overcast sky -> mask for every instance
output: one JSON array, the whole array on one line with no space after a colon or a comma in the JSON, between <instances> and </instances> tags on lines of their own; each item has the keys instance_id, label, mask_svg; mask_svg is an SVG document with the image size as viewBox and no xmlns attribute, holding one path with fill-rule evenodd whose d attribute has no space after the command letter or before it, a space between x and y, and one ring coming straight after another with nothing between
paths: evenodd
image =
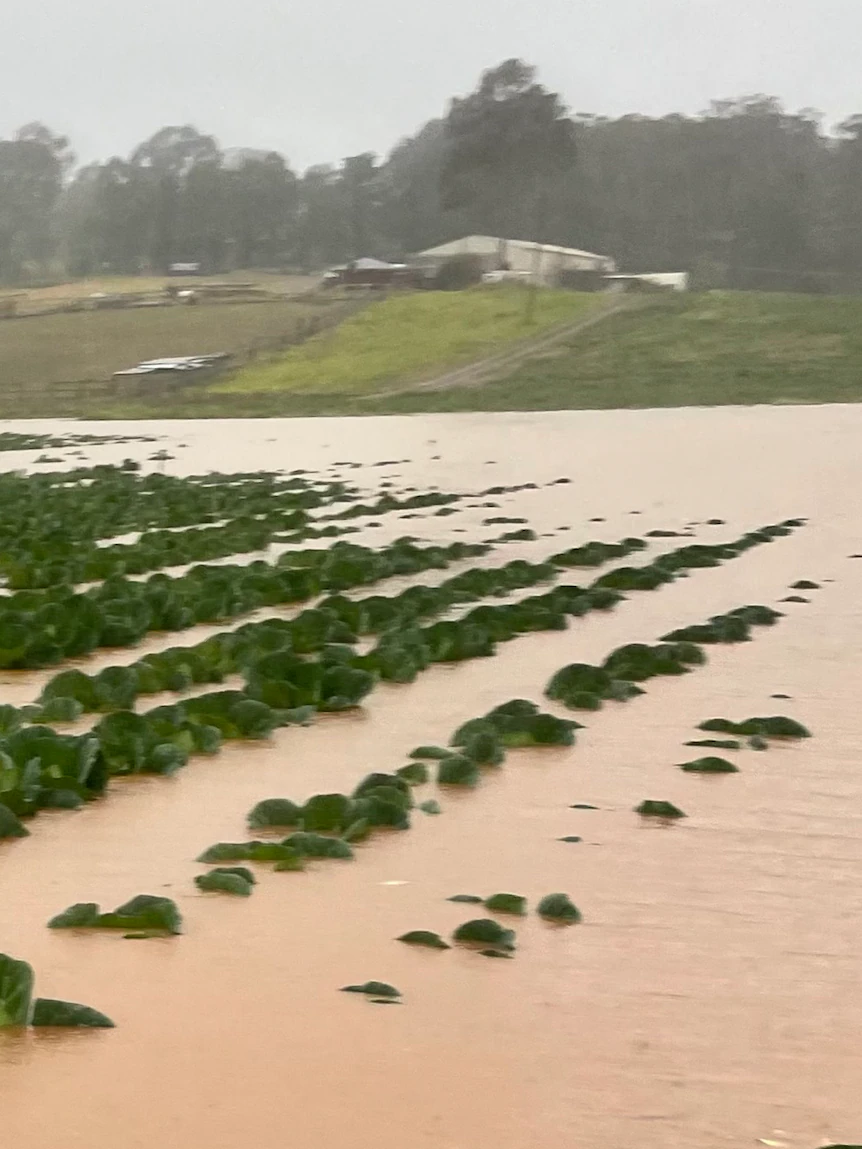
<instances>
[{"instance_id":1,"label":"overcast sky","mask_svg":"<svg viewBox=\"0 0 862 1149\"><path fill-rule=\"evenodd\" d=\"M0 136L35 118L68 135L83 160L125 153L160 126L188 122L217 136L223 146L275 147L299 167L369 150L384 153L400 138L445 109L449 96L471 90L481 70L515 55L539 66L542 81L562 94L573 110L608 114L698 112L713 98L760 92L781 96L790 108L819 107L830 124L862 108L859 49L862 38L862 0L1 0Z\"/></svg>"}]
</instances>

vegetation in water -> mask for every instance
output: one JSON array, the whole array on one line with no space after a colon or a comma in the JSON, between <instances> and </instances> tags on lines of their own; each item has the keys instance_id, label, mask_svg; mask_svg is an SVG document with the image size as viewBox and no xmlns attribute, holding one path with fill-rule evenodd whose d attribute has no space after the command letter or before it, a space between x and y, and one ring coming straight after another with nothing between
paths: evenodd
<instances>
[{"instance_id":1,"label":"vegetation in water","mask_svg":"<svg viewBox=\"0 0 862 1149\"><path fill-rule=\"evenodd\" d=\"M421 785L427 783L429 779L429 773L427 765L424 762L416 761L398 769L395 775L412 785Z\"/></svg>"},{"instance_id":2,"label":"vegetation in water","mask_svg":"<svg viewBox=\"0 0 862 1149\"><path fill-rule=\"evenodd\" d=\"M634 811L644 817L674 820L686 817L683 811L669 801L663 800L645 800Z\"/></svg>"},{"instance_id":3,"label":"vegetation in water","mask_svg":"<svg viewBox=\"0 0 862 1149\"><path fill-rule=\"evenodd\" d=\"M713 739L707 738L687 741L685 745L691 747L697 747L730 750L739 750L742 748L741 744L738 740L730 739Z\"/></svg>"},{"instance_id":4,"label":"vegetation in water","mask_svg":"<svg viewBox=\"0 0 862 1149\"><path fill-rule=\"evenodd\" d=\"M484 904L486 909L493 913L503 913L524 916L527 912L527 899L523 896L506 893L500 893L491 896L485 900Z\"/></svg>"},{"instance_id":5,"label":"vegetation in water","mask_svg":"<svg viewBox=\"0 0 862 1149\"><path fill-rule=\"evenodd\" d=\"M353 851L349 844L342 839L311 832L297 831L284 840L283 845L303 858L324 859L351 860L354 856Z\"/></svg>"},{"instance_id":6,"label":"vegetation in water","mask_svg":"<svg viewBox=\"0 0 862 1149\"><path fill-rule=\"evenodd\" d=\"M73 1003L51 999L33 997L35 979L33 969L28 963L0 954L0 1028L13 1027L114 1028L114 1023L103 1014L89 1007Z\"/></svg>"},{"instance_id":7,"label":"vegetation in water","mask_svg":"<svg viewBox=\"0 0 862 1149\"><path fill-rule=\"evenodd\" d=\"M396 574L404 574L446 565L453 560L486 553L487 546L456 543L446 547L417 548L411 540L403 539L380 551L341 542L323 551L308 549L284 552L273 565L260 560L243 565L196 566L183 575L172 578L160 572L141 582L116 574L81 593L62 580L42 591L25 589L4 599L0 617L0 668L40 668L105 647L135 646L149 631L180 631L201 622L222 622L261 607L302 601L327 590L334 594ZM87 709L99 709L99 698L75 695ZM56 686L50 686L44 697L63 696ZM160 689L177 689L168 682ZM74 679L82 690L82 676Z\"/></svg>"},{"instance_id":8,"label":"vegetation in water","mask_svg":"<svg viewBox=\"0 0 862 1149\"><path fill-rule=\"evenodd\" d=\"M415 930L400 936L397 940L406 944L415 946L441 950L447 950L451 948L439 935L433 932L424 930Z\"/></svg>"},{"instance_id":9,"label":"vegetation in water","mask_svg":"<svg viewBox=\"0 0 862 1149\"><path fill-rule=\"evenodd\" d=\"M248 820L249 827L254 830L274 827L283 828L298 826L302 824L302 807L287 799L272 798L263 800L256 805L249 813Z\"/></svg>"},{"instance_id":10,"label":"vegetation in water","mask_svg":"<svg viewBox=\"0 0 862 1149\"><path fill-rule=\"evenodd\" d=\"M247 897L251 895L256 879L252 872L244 867L220 867L195 877L195 883L202 892L218 892Z\"/></svg>"},{"instance_id":11,"label":"vegetation in water","mask_svg":"<svg viewBox=\"0 0 862 1149\"><path fill-rule=\"evenodd\" d=\"M753 717L740 722L720 718L708 719L700 724L699 729L742 736L758 736L764 738L788 739L799 740L811 737L811 733L800 723L785 716Z\"/></svg>"},{"instance_id":12,"label":"vegetation in water","mask_svg":"<svg viewBox=\"0 0 862 1149\"><path fill-rule=\"evenodd\" d=\"M595 594L576 587L558 587L548 593L508 606L478 608L459 623L439 623L422 630L409 628L419 619L484 595L500 593L553 577L555 566L516 561L496 570L479 569L466 572L436 587L412 587L395 597L373 596L356 602L336 593L292 620L267 620L214 636L195 647L180 647L149 655L131 666L110 667L91 677L80 671L63 671L47 684L41 700L43 706L79 706L86 711L130 708L139 696L224 680L229 674L244 674L248 696L283 710L312 704L318 709L338 709L357 704L374 683L367 673L405 682L430 663L492 653L494 642L527 630L565 627L565 612L580 613L592 607ZM487 548L458 545L421 551L403 539L387 552L400 573L443 564ZM364 658L353 658L349 645L359 633L385 631L376 649ZM314 591L307 565L283 571L285 576L303 583L290 589L287 599L301 599ZM206 588L200 588L193 617L186 612L180 620L182 626L205 620ZM376 553L332 547L332 557L365 559ZM269 578L266 563L239 568L243 581L256 573ZM223 589L234 584L226 567L212 568ZM284 594L274 586L265 601L268 606L284 599ZM321 668L309 669L302 660L315 653ZM137 594L142 584L128 583L124 591ZM211 568L197 568L186 577L205 573ZM282 556L278 564L296 560L296 556Z\"/></svg>"},{"instance_id":13,"label":"vegetation in water","mask_svg":"<svg viewBox=\"0 0 862 1149\"><path fill-rule=\"evenodd\" d=\"M574 924L582 921L581 911L576 907L567 894L563 893L551 893L542 898L537 907L537 911L540 916L548 920L569 924Z\"/></svg>"},{"instance_id":14,"label":"vegetation in water","mask_svg":"<svg viewBox=\"0 0 862 1149\"><path fill-rule=\"evenodd\" d=\"M23 825L15 814L4 804L0 803L0 839L19 838L27 837L30 833Z\"/></svg>"},{"instance_id":15,"label":"vegetation in water","mask_svg":"<svg viewBox=\"0 0 862 1149\"><path fill-rule=\"evenodd\" d=\"M666 641L686 641L694 643L713 644L742 642L750 640L752 626L772 626L782 617L781 613L764 606L746 606L722 615L715 616L706 623L679 629L664 636Z\"/></svg>"},{"instance_id":16,"label":"vegetation in water","mask_svg":"<svg viewBox=\"0 0 862 1149\"><path fill-rule=\"evenodd\" d=\"M700 649L687 641L649 646L645 644L629 644L614 651L600 668L579 662L563 668L554 675L546 686L545 695L572 709L599 710L605 700L625 701L644 692L635 683L660 675L679 675L705 660Z\"/></svg>"},{"instance_id":17,"label":"vegetation in water","mask_svg":"<svg viewBox=\"0 0 862 1149\"><path fill-rule=\"evenodd\" d=\"M625 701L644 692L634 684L661 675L680 675L706 662L706 655L697 642L739 642L749 640L751 626L772 625L782 616L768 607L747 606L713 618L704 626L691 626L670 633L657 645L638 643L624 645L612 652L600 667L582 663L572 664L556 672L546 686L545 695L572 709L600 710L604 700ZM721 719L718 725L701 724L701 729L729 733L766 733L765 729L741 730ZM774 528L764 528L760 533L768 540L774 537ZM779 533L789 533L796 521L788 520ZM781 722L777 720L751 720L757 722ZM718 630L723 637L715 637Z\"/></svg>"},{"instance_id":18,"label":"vegetation in water","mask_svg":"<svg viewBox=\"0 0 862 1149\"><path fill-rule=\"evenodd\" d=\"M370 997L387 998L395 999L402 997L401 993L397 988L390 984L379 981L372 980L361 984L349 985L342 988L342 992L366 995Z\"/></svg>"},{"instance_id":19,"label":"vegetation in water","mask_svg":"<svg viewBox=\"0 0 862 1149\"><path fill-rule=\"evenodd\" d=\"M540 713L535 703L525 699L514 699L462 724L450 738L451 750L428 745L416 749L413 762L391 774L375 773L362 780L351 796L336 794L314 796L302 807L288 800L269 799L254 808L250 817L256 823L266 824L278 809L301 829L283 844L298 854L308 854L301 846L310 826L312 838L324 836L316 847L325 856L346 856L349 841L364 840L375 826L408 829L413 786L425 784L428 774L422 758L437 761L437 783L443 785L475 787L480 783L482 767L502 765L508 748L545 744L572 745L577 722ZM575 663L554 674L545 692L568 705L577 705L586 697L601 705L602 697L624 701L643 692L635 683L657 675L679 675L706 661L702 650L692 639L682 638L652 646L640 643L624 645L610 654L601 667ZM745 628L751 625L771 625L776 619L768 608L746 607L722 617L736 620ZM680 765L682 770L693 773L731 773L738 768L714 755ZM215 847L202 856L203 861L242 860L247 849L258 850L262 844L251 843L245 846ZM646 801L637 809L643 816L673 819L686 816L670 803ZM430 799L419 807L430 814L440 812L437 803ZM767 729L787 729L783 720L767 720ZM581 836L569 835L559 841L575 844L582 842ZM694 743L709 745L730 740L703 739ZM326 834L340 834L341 838L327 838Z\"/></svg>"},{"instance_id":20,"label":"vegetation in water","mask_svg":"<svg viewBox=\"0 0 862 1149\"><path fill-rule=\"evenodd\" d=\"M706 756L680 765L680 769L687 773L717 774L738 773L738 767L724 758L713 756Z\"/></svg>"},{"instance_id":21,"label":"vegetation in water","mask_svg":"<svg viewBox=\"0 0 862 1149\"><path fill-rule=\"evenodd\" d=\"M407 681L429 663L488 655L497 642L527 631L566 626L565 616L611 605L621 596L609 587L560 587L517 603L475 608L460 620L433 623L427 627L399 624L450 606L452 601L505 591L552 577L564 564L595 565L613 555L643 548L642 540L627 539L618 544L590 543L555 556L552 564L509 563L496 571L474 570L433 588L412 587L396 597L350 600L337 593L291 620L269 620L214 637L196 647L171 649L127 667L110 667L91 677L74 670L61 672L44 690L41 706L66 717L82 709L108 709L89 736L60 736L46 726L24 726L33 717L9 707L0 716L10 733L0 743L13 762L0 765L0 799L16 820L47 806L72 808L101 793L111 774L175 772L194 754L216 752L225 738L266 738L278 727L309 720L316 710L342 710L362 700L378 677ZM315 856L350 856L349 842L362 840L376 826L408 828L411 785L420 785L427 775L420 759L392 775L379 776L352 795L317 795L301 808L285 799L266 799L251 815L252 828L283 825L305 834L342 836L335 847L300 838L280 843L223 843L203 856L208 862L271 860L286 868L298 868L311 847L323 852ZM502 764L507 748L572 744L578 723L539 713L535 704L517 698L466 725L452 738L457 754L432 747L442 784L477 785L482 767ZM415 548L411 540L402 540L380 553L339 544L312 560L327 580L346 587L391 573L442 565L483 548ZM652 648L634 644L614 652L603 667L578 670L609 699L626 699L641 691L635 682L654 673L680 673L704 658L696 644L682 640ZM245 690L215 690L140 714L130 709L140 694L218 681L237 670L245 676ZM715 562L714 548L686 547L655 560L666 573ZM799 521L789 520L778 528L765 528L719 550L728 558L790 529ZM352 645L358 633L384 627L379 643L368 655L356 655ZM573 691L569 701L602 704L598 691ZM766 621L759 608L743 608L746 620ZM41 767L37 782L32 750L37 745ZM309 565L289 568L309 573Z\"/></svg>"},{"instance_id":22,"label":"vegetation in water","mask_svg":"<svg viewBox=\"0 0 862 1149\"><path fill-rule=\"evenodd\" d=\"M502 926L492 919L474 919L464 923L454 931L453 938L456 942L464 944L476 944L495 947L504 950L514 950L516 943L516 936L515 931Z\"/></svg>"},{"instance_id":23,"label":"vegetation in water","mask_svg":"<svg viewBox=\"0 0 862 1149\"><path fill-rule=\"evenodd\" d=\"M440 761L437 774L437 781L439 785L474 787L478 784L481 778L481 773L477 763L464 755L454 755Z\"/></svg>"},{"instance_id":24,"label":"vegetation in water","mask_svg":"<svg viewBox=\"0 0 862 1149\"><path fill-rule=\"evenodd\" d=\"M139 436L76 434L58 435L14 432L0 432L0 452L71 448L86 445L97 445L133 442L157 442L157 436Z\"/></svg>"},{"instance_id":25,"label":"vegetation in water","mask_svg":"<svg viewBox=\"0 0 862 1149\"><path fill-rule=\"evenodd\" d=\"M217 843L209 847L197 858L198 862L206 864L249 861L262 863L271 862L301 862L301 857L296 849L281 842L252 840L244 843Z\"/></svg>"},{"instance_id":26,"label":"vegetation in water","mask_svg":"<svg viewBox=\"0 0 862 1149\"><path fill-rule=\"evenodd\" d=\"M439 760L449 757L454 752L449 749L435 746L420 746L410 752L409 757L414 759L423 760Z\"/></svg>"},{"instance_id":27,"label":"vegetation in water","mask_svg":"<svg viewBox=\"0 0 862 1149\"><path fill-rule=\"evenodd\" d=\"M109 913L102 913L96 903L78 903L52 918L47 925L52 929L91 929L95 928L130 931L157 931L164 934L175 935L182 933L182 919L176 904L169 898L151 895L138 895Z\"/></svg>"}]
</instances>

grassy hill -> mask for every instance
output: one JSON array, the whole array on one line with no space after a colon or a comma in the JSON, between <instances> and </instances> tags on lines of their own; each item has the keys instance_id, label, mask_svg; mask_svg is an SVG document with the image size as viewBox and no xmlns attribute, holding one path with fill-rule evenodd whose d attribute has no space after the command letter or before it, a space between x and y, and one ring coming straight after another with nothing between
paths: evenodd
<instances>
[{"instance_id":1,"label":"grassy hill","mask_svg":"<svg viewBox=\"0 0 862 1149\"><path fill-rule=\"evenodd\" d=\"M341 401L373 393L467 363L569 320L576 321L607 301L597 295L543 289L538 295L534 323L525 322L526 295L522 287L506 285L458 292L432 292L395 295L353 317L336 328L266 362L261 360L211 388L211 394L225 395L316 396L324 400L339 396Z\"/></svg>"},{"instance_id":2,"label":"grassy hill","mask_svg":"<svg viewBox=\"0 0 862 1149\"><path fill-rule=\"evenodd\" d=\"M128 312L62 316L7 322L0 333L0 403L6 384L31 382L39 406L26 414L71 414L112 417L173 417L366 414L445 411L643 407L736 404L854 402L862 400L862 298L747 293L712 293L632 298L632 307L607 317L515 367L507 376L476 386L410 389L413 384L519 343L567 320L587 319L609 304L606 296L547 291L539 293L536 325L523 324L524 289L510 286L498 289L394 296L355 315L333 329L285 353L263 356L230 378L144 398L77 399L75 408L53 406L50 379L75 377L66 371L87 371L94 355L105 369L149 354L207 350L209 343L241 345L287 317L278 305L239 305L169 311L158 315ZM182 331L155 330L164 322L189 325ZM301 311L303 303L280 306Z\"/></svg>"},{"instance_id":3,"label":"grassy hill","mask_svg":"<svg viewBox=\"0 0 862 1149\"><path fill-rule=\"evenodd\" d=\"M662 407L695 405L854 402L862 400L862 298L714 292L673 298L649 297L642 306L616 315L526 363L508 377L471 390L429 392L397 396L376 405L376 410L479 410Z\"/></svg>"}]
</instances>

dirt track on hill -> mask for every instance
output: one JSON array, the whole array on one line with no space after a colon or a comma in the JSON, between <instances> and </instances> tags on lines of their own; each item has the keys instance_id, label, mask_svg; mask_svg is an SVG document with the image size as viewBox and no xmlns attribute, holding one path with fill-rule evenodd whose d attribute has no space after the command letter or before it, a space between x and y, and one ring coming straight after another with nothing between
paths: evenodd
<instances>
[{"instance_id":1,"label":"dirt track on hill","mask_svg":"<svg viewBox=\"0 0 862 1149\"><path fill-rule=\"evenodd\" d=\"M584 318L558 326L535 337L509 346L502 351L461 367L415 382L410 385L376 392L364 398L375 399L404 393L448 390L461 387L474 387L508 374L522 363L582 332L624 311L640 305L641 298L628 297L614 298L612 303Z\"/></svg>"}]
</instances>

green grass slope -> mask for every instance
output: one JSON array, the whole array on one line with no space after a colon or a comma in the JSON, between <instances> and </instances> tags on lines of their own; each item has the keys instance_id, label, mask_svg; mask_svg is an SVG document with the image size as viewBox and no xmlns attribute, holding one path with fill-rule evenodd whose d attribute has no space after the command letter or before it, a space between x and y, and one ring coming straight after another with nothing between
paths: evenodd
<instances>
[{"instance_id":1,"label":"green grass slope","mask_svg":"<svg viewBox=\"0 0 862 1149\"><path fill-rule=\"evenodd\" d=\"M619 313L522 365L509 377L472 389L406 394L375 404L375 411L566 409L686 406L694 405L856 402L862 399L862 298L716 292L671 298L651 297L642 307Z\"/></svg>"},{"instance_id":2,"label":"green grass slope","mask_svg":"<svg viewBox=\"0 0 862 1149\"><path fill-rule=\"evenodd\" d=\"M345 415L449 411L657 407L704 405L852 402L862 401L862 298L721 292L644 298L521 364L509 376L476 386L402 391L410 382L486 356L569 319L575 322L608 305L608 297L541 291L535 326L523 325L524 289L511 288L398 296L365 311L290 352L259 361L219 385L191 385L173 392L85 401L62 413L111 418ZM50 413L50 387L38 392L41 412ZM32 346L31 355L59 354L57 348Z\"/></svg>"},{"instance_id":3,"label":"green grass slope","mask_svg":"<svg viewBox=\"0 0 862 1149\"><path fill-rule=\"evenodd\" d=\"M284 354L254 364L209 389L212 395L282 393L353 398L461 365L501 350L507 344L524 340L569 320L575 322L606 301L597 295L544 289L538 296L534 323L525 322L526 295L522 287L506 285L458 292L433 292L396 295L355 315L341 325Z\"/></svg>"}]
</instances>

